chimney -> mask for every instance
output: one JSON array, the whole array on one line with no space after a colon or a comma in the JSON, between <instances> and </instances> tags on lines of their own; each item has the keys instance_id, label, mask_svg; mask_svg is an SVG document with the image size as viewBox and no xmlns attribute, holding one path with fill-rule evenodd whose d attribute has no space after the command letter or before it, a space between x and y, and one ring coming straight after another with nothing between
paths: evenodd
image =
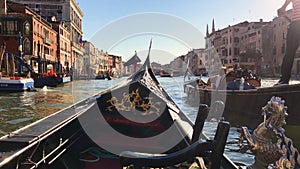
<instances>
[{"instance_id":1,"label":"chimney","mask_svg":"<svg viewBox=\"0 0 300 169\"><path fill-rule=\"evenodd\" d=\"M0 3L0 15L6 15L7 13L7 5L6 0L1 0Z\"/></svg>"}]
</instances>

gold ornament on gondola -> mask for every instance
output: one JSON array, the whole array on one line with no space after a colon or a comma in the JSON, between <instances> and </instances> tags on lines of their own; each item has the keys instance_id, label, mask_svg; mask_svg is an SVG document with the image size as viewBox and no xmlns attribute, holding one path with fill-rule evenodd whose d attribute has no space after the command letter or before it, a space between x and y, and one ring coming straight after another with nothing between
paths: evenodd
<instances>
[{"instance_id":1,"label":"gold ornament on gondola","mask_svg":"<svg viewBox=\"0 0 300 169\"><path fill-rule=\"evenodd\" d=\"M137 112L133 110L138 110L143 115L155 114L159 116L160 114L160 108L161 102L153 102L153 97L142 97L139 92L139 89L136 89L129 93L123 93L123 97L119 102L118 98L114 97L113 97L107 101L111 105L106 108L107 111L114 111L115 109L119 111L135 112Z\"/></svg>"}]
</instances>

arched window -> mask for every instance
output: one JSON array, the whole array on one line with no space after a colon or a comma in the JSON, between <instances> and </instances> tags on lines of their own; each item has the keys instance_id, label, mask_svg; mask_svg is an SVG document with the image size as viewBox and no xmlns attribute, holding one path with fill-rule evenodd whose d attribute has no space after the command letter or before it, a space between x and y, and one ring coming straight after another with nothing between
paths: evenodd
<instances>
[{"instance_id":1,"label":"arched window","mask_svg":"<svg viewBox=\"0 0 300 169\"><path fill-rule=\"evenodd\" d=\"M30 56L31 52L31 47L30 40L26 38L24 41L24 54L29 54Z\"/></svg>"},{"instance_id":2,"label":"arched window","mask_svg":"<svg viewBox=\"0 0 300 169\"><path fill-rule=\"evenodd\" d=\"M24 31L25 35L29 35L30 31L30 25L27 21L24 25Z\"/></svg>"}]
</instances>

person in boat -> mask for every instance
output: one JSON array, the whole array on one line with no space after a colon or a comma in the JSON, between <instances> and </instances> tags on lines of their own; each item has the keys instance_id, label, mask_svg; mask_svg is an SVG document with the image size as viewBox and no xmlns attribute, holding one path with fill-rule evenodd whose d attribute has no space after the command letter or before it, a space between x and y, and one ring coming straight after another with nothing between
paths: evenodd
<instances>
[{"instance_id":1,"label":"person in boat","mask_svg":"<svg viewBox=\"0 0 300 169\"><path fill-rule=\"evenodd\" d=\"M219 71L218 75L213 76L209 77L207 84L210 87L208 88L217 89L225 89L225 84L226 72L227 74L226 69L226 67L221 67L219 70Z\"/></svg>"},{"instance_id":2,"label":"person in boat","mask_svg":"<svg viewBox=\"0 0 300 169\"><path fill-rule=\"evenodd\" d=\"M281 75L279 81L274 85L287 84L288 84L291 76L291 71L296 53L297 50L300 44L300 1L298 0L286 0L282 7L278 9L278 16L281 17L286 17L286 9L289 4L292 3L293 8L293 12L292 19L287 32L286 49L285 55L282 62L281 71Z\"/></svg>"},{"instance_id":3,"label":"person in boat","mask_svg":"<svg viewBox=\"0 0 300 169\"><path fill-rule=\"evenodd\" d=\"M252 72L246 68L242 68L237 65L234 65L233 70L229 71L226 75L226 89L229 90L242 90L255 89L256 87L251 80L257 81L256 80L252 74Z\"/></svg>"}]
</instances>

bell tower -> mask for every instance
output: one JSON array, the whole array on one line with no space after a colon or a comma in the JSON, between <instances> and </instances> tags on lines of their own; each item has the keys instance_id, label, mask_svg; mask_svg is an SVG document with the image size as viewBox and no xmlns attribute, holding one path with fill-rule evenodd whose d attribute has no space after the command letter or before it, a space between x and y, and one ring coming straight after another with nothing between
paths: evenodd
<instances>
[{"instance_id":1,"label":"bell tower","mask_svg":"<svg viewBox=\"0 0 300 169\"><path fill-rule=\"evenodd\" d=\"M215 33L215 22L213 18L212 25L212 33Z\"/></svg>"}]
</instances>

